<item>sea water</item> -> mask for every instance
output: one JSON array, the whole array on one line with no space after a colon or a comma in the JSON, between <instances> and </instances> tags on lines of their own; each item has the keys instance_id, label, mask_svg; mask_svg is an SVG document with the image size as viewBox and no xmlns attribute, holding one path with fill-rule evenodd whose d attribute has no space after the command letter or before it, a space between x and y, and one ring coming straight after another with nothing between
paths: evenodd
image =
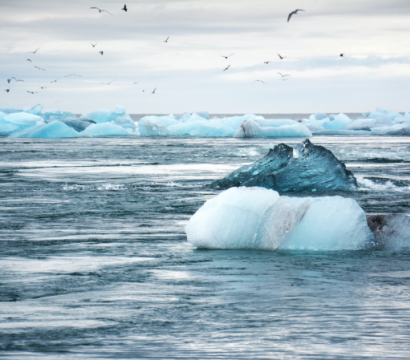
<instances>
[{"instance_id":1,"label":"sea water","mask_svg":"<svg viewBox=\"0 0 410 360\"><path fill-rule=\"evenodd\" d=\"M183 359L352 358L406 358L410 352L410 252L406 249L367 251L311 251L197 250L187 243L184 228L190 218L206 201L220 192L206 186L243 165L252 163L268 153L268 149L281 142L294 145L303 139L224 139L115 137L111 138L43 139L0 139L0 358L60 359L109 358ZM358 178L359 190L351 193L336 192L329 194L354 197L367 213L410 213L410 137L334 137L315 136L310 140L331 150ZM301 196L325 195L308 193Z\"/></svg>"}]
</instances>

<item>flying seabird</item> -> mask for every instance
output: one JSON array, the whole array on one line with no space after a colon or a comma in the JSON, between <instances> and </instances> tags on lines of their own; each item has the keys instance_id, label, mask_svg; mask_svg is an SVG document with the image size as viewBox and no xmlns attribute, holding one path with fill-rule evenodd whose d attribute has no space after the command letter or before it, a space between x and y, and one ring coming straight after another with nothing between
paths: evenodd
<instances>
[{"instance_id":1,"label":"flying seabird","mask_svg":"<svg viewBox=\"0 0 410 360\"><path fill-rule=\"evenodd\" d=\"M32 62L31 59L27 59L26 61L28 61Z\"/></svg>"},{"instance_id":2,"label":"flying seabird","mask_svg":"<svg viewBox=\"0 0 410 360\"><path fill-rule=\"evenodd\" d=\"M12 80L13 78L16 82L20 82L18 81L23 82L24 82L24 80L15 78L16 77L11 77Z\"/></svg>"},{"instance_id":3,"label":"flying seabird","mask_svg":"<svg viewBox=\"0 0 410 360\"><path fill-rule=\"evenodd\" d=\"M230 67L230 65L229 65L222 71L227 71Z\"/></svg>"},{"instance_id":4,"label":"flying seabird","mask_svg":"<svg viewBox=\"0 0 410 360\"><path fill-rule=\"evenodd\" d=\"M344 53L342 53L341 52L340 57L343 57L344 55Z\"/></svg>"},{"instance_id":5,"label":"flying seabird","mask_svg":"<svg viewBox=\"0 0 410 360\"><path fill-rule=\"evenodd\" d=\"M5 90L7 93L10 92L10 89L5 89Z\"/></svg>"},{"instance_id":6,"label":"flying seabird","mask_svg":"<svg viewBox=\"0 0 410 360\"><path fill-rule=\"evenodd\" d=\"M27 92L32 94L37 93L39 92L37 92L27 91Z\"/></svg>"},{"instance_id":7,"label":"flying seabird","mask_svg":"<svg viewBox=\"0 0 410 360\"><path fill-rule=\"evenodd\" d=\"M264 64L268 64L272 61L265 61Z\"/></svg>"},{"instance_id":8,"label":"flying seabird","mask_svg":"<svg viewBox=\"0 0 410 360\"><path fill-rule=\"evenodd\" d=\"M127 10L127 7L125 3L124 6L122 10L126 12L127 12L128 8Z\"/></svg>"},{"instance_id":9,"label":"flying seabird","mask_svg":"<svg viewBox=\"0 0 410 360\"><path fill-rule=\"evenodd\" d=\"M83 77L80 75L74 74L70 74L65 76L63 77Z\"/></svg>"},{"instance_id":10,"label":"flying seabird","mask_svg":"<svg viewBox=\"0 0 410 360\"><path fill-rule=\"evenodd\" d=\"M61 78L54 80L49 83L54 83L61 79Z\"/></svg>"},{"instance_id":11,"label":"flying seabird","mask_svg":"<svg viewBox=\"0 0 410 360\"><path fill-rule=\"evenodd\" d=\"M107 83L101 83L104 84L109 85L116 79L113 79L113 80Z\"/></svg>"},{"instance_id":12,"label":"flying seabird","mask_svg":"<svg viewBox=\"0 0 410 360\"><path fill-rule=\"evenodd\" d=\"M28 53L31 53L36 54L36 52L41 48L37 48L35 51L31 52Z\"/></svg>"},{"instance_id":13,"label":"flying seabird","mask_svg":"<svg viewBox=\"0 0 410 360\"><path fill-rule=\"evenodd\" d=\"M277 72L282 78L287 76L291 76L288 74L283 74L279 72Z\"/></svg>"},{"instance_id":14,"label":"flying seabird","mask_svg":"<svg viewBox=\"0 0 410 360\"><path fill-rule=\"evenodd\" d=\"M97 7L90 7L90 9L96 9L100 12L98 13L106 12L112 16L114 15L112 14L106 10L101 9Z\"/></svg>"},{"instance_id":15,"label":"flying seabird","mask_svg":"<svg viewBox=\"0 0 410 360\"><path fill-rule=\"evenodd\" d=\"M152 94L155 94L156 88L152 91Z\"/></svg>"},{"instance_id":16,"label":"flying seabird","mask_svg":"<svg viewBox=\"0 0 410 360\"><path fill-rule=\"evenodd\" d=\"M12 79L7 79L8 84L10 84L10 83Z\"/></svg>"},{"instance_id":17,"label":"flying seabird","mask_svg":"<svg viewBox=\"0 0 410 360\"><path fill-rule=\"evenodd\" d=\"M265 82L261 80L256 80L253 82L260 82L264 84L265 84Z\"/></svg>"},{"instance_id":18,"label":"flying seabird","mask_svg":"<svg viewBox=\"0 0 410 360\"><path fill-rule=\"evenodd\" d=\"M92 47L94 48L97 44L98 43L92 44L91 42Z\"/></svg>"},{"instance_id":19,"label":"flying seabird","mask_svg":"<svg viewBox=\"0 0 410 360\"><path fill-rule=\"evenodd\" d=\"M167 43L170 37L169 37L163 42Z\"/></svg>"},{"instance_id":20,"label":"flying seabird","mask_svg":"<svg viewBox=\"0 0 410 360\"><path fill-rule=\"evenodd\" d=\"M279 58L282 60L285 58L287 58L282 56L278 53L278 54Z\"/></svg>"},{"instance_id":21,"label":"flying seabird","mask_svg":"<svg viewBox=\"0 0 410 360\"><path fill-rule=\"evenodd\" d=\"M37 66L33 66L36 68L43 71L47 71L46 70Z\"/></svg>"},{"instance_id":22,"label":"flying seabird","mask_svg":"<svg viewBox=\"0 0 410 360\"><path fill-rule=\"evenodd\" d=\"M298 11L306 11L302 9L297 9L293 11L288 15L288 16L287 22L289 22L291 18L293 15L298 13Z\"/></svg>"},{"instance_id":23,"label":"flying seabird","mask_svg":"<svg viewBox=\"0 0 410 360\"><path fill-rule=\"evenodd\" d=\"M227 56L223 56L223 55L220 57L225 57L223 58L228 59L230 57L234 55L234 53L231 54Z\"/></svg>"},{"instance_id":24,"label":"flying seabird","mask_svg":"<svg viewBox=\"0 0 410 360\"><path fill-rule=\"evenodd\" d=\"M40 87L40 89L47 89L47 87Z\"/></svg>"},{"instance_id":25,"label":"flying seabird","mask_svg":"<svg viewBox=\"0 0 410 360\"><path fill-rule=\"evenodd\" d=\"M99 51L100 54L103 55L103 51Z\"/></svg>"}]
</instances>

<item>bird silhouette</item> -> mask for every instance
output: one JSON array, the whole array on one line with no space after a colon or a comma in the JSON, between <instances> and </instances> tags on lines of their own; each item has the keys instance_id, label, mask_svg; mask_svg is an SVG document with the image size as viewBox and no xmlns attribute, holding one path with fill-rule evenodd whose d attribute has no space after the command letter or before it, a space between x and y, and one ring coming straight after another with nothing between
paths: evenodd
<instances>
[{"instance_id":1,"label":"bird silhouette","mask_svg":"<svg viewBox=\"0 0 410 360\"><path fill-rule=\"evenodd\" d=\"M291 75L288 74L283 74L279 72L276 72L283 78Z\"/></svg>"},{"instance_id":2,"label":"bird silhouette","mask_svg":"<svg viewBox=\"0 0 410 360\"><path fill-rule=\"evenodd\" d=\"M35 51L31 52L28 53L31 53L36 54L36 52L41 48L37 48Z\"/></svg>"},{"instance_id":3,"label":"bird silhouette","mask_svg":"<svg viewBox=\"0 0 410 360\"><path fill-rule=\"evenodd\" d=\"M152 94L155 94L156 88L152 91Z\"/></svg>"},{"instance_id":4,"label":"bird silhouette","mask_svg":"<svg viewBox=\"0 0 410 360\"><path fill-rule=\"evenodd\" d=\"M8 94L10 91L10 89L5 89L5 90Z\"/></svg>"},{"instance_id":5,"label":"bird silhouette","mask_svg":"<svg viewBox=\"0 0 410 360\"><path fill-rule=\"evenodd\" d=\"M80 75L74 74L70 74L65 76L63 77L83 77Z\"/></svg>"},{"instance_id":6,"label":"bird silhouette","mask_svg":"<svg viewBox=\"0 0 410 360\"><path fill-rule=\"evenodd\" d=\"M122 10L126 12L128 11L126 4L124 4L124 6Z\"/></svg>"},{"instance_id":7,"label":"bird silhouette","mask_svg":"<svg viewBox=\"0 0 410 360\"><path fill-rule=\"evenodd\" d=\"M107 83L101 83L104 84L109 85L116 79L113 79L113 80Z\"/></svg>"},{"instance_id":8,"label":"bird silhouette","mask_svg":"<svg viewBox=\"0 0 410 360\"><path fill-rule=\"evenodd\" d=\"M36 68L43 71L47 71L46 70L37 66L33 66Z\"/></svg>"},{"instance_id":9,"label":"bird silhouette","mask_svg":"<svg viewBox=\"0 0 410 360\"><path fill-rule=\"evenodd\" d=\"M28 91L27 92L32 94L37 93L39 92Z\"/></svg>"},{"instance_id":10,"label":"bird silhouette","mask_svg":"<svg viewBox=\"0 0 410 360\"><path fill-rule=\"evenodd\" d=\"M229 65L222 71L227 71L230 67L230 65Z\"/></svg>"},{"instance_id":11,"label":"bird silhouette","mask_svg":"<svg viewBox=\"0 0 410 360\"><path fill-rule=\"evenodd\" d=\"M109 12L109 11L101 9L97 7L90 7L90 9L96 9L100 12L98 13L106 12L112 16L114 15Z\"/></svg>"},{"instance_id":12,"label":"bird silhouette","mask_svg":"<svg viewBox=\"0 0 410 360\"><path fill-rule=\"evenodd\" d=\"M285 58L287 58L282 56L278 53L278 54L279 58L282 60Z\"/></svg>"},{"instance_id":13,"label":"bird silhouette","mask_svg":"<svg viewBox=\"0 0 410 360\"><path fill-rule=\"evenodd\" d=\"M100 54L103 55L103 51L99 51Z\"/></svg>"},{"instance_id":14,"label":"bird silhouette","mask_svg":"<svg viewBox=\"0 0 410 360\"><path fill-rule=\"evenodd\" d=\"M17 82L24 82L24 80L15 78L16 77L11 77L11 79L15 80Z\"/></svg>"},{"instance_id":15,"label":"bird silhouette","mask_svg":"<svg viewBox=\"0 0 410 360\"><path fill-rule=\"evenodd\" d=\"M26 61L32 62L31 59L27 59Z\"/></svg>"},{"instance_id":16,"label":"bird silhouette","mask_svg":"<svg viewBox=\"0 0 410 360\"><path fill-rule=\"evenodd\" d=\"M341 52L340 57L343 57L344 55L344 53L342 53Z\"/></svg>"},{"instance_id":17,"label":"bird silhouette","mask_svg":"<svg viewBox=\"0 0 410 360\"><path fill-rule=\"evenodd\" d=\"M163 42L167 43L170 37L169 37Z\"/></svg>"},{"instance_id":18,"label":"bird silhouette","mask_svg":"<svg viewBox=\"0 0 410 360\"><path fill-rule=\"evenodd\" d=\"M265 84L265 82L261 80L256 80L253 82L260 82L264 84Z\"/></svg>"},{"instance_id":19,"label":"bird silhouette","mask_svg":"<svg viewBox=\"0 0 410 360\"><path fill-rule=\"evenodd\" d=\"M10 84L10 83L12 79L7 79L8 84Z\"/></svg>"},{"instance_id":20,"label":"bird silhouette","mask_svg":"<svg viewBox=\"0 0 410 360\"><path fill-rule=\"evenodd\" d=\"M47 87L40 87L40 89L47 89Z\"/></svg>"},{"instance_id":21,"label":"bird silhouette","mask_svg":"<svg viewBox=\"0 0 410 360\"><path fill-rule=\"evenodd\" d=\"M265 61L264 64L268 64L272 61Z\"/></svg>"},{"instance_id":22,"label":"bird silhouette","mask_svg":"<svg viewBox=\"0 0 410 360\"><path fill-rule=\"evenodd\" d=\"M221 57L225 58L226 59L227 59L235 54L233 53L227 56L222 55Z\"/></svg>"},{"instance_id":23,"label":"bird silhouette","mask_svg":"<svg viewBox=\"0 0 410 360\"><path fill-rule=\"evenodd\" d=\"M293 15L298 13L298 11L306 11L302 9L297 9L293 11L288 15L288 16L287 22L289 22L291 18Z\"/></svg>"},{"instance_id":24,"label":"bird silhouette","mask_svg":"<svg viewBox=\"0 0 410 360\"><path fill-rule=\"evenodd\" d=\"M98 43L92 44L91 42L92 47L94 48L97 44Z\"/></svg>"}]
</instances>

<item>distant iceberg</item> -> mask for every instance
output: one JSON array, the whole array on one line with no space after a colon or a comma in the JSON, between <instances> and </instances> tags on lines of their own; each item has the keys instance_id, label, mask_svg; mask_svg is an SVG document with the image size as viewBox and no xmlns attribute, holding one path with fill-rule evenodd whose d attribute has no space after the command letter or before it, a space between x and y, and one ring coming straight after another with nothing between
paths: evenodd
<instances>
[{"instance_id":1,"label":"distant iceberg","mask_svg":"<svg viewBox=\"0 0 410 360\"><path fill-rule=\"evenodd\" d=\"M325 251L348 250L361 250L374 246L374 236L368 226L365 213L355 200L339 196L325 197L308 197L304 198L281 196L275 191L257 187L247 188L232 188L207 201L191 218L186 227L187 241L196 248L221 249L296 250L316 250Z\"/></svg>"},{"instance_id":2,"label":"distant iceberg","mask_svg":"<svg viewBox=\"0 0 410 360\"><path fill-rule=\"evenodd\" d=\"M377 109L376 111L364 113L363 115L355 119L350 119L346 114L328 115L321 113L312 114L307 121L302 123L315 135L410 135L410 113L403 114L385 109Z\"/></svg>"},{"instance_id":3,"label":"distant iceberg","mask_svg":"<svg viewBox=\"0 0 410 360\"><path fill-rule=\"evenodd\" d=\"M332 190L349 191L357 189L357 183L355 177L350 171L346 169L346 166L335 157L332 152L323 147L312 144L308 139L293 148L285 144L278 144L264 157L251 165L247 165L236 170L225 177L212 183L212 187L224 189L237 186L245 186L250 187L257 186L284 192L328 191Z\"/></svg>"}]
</instances>

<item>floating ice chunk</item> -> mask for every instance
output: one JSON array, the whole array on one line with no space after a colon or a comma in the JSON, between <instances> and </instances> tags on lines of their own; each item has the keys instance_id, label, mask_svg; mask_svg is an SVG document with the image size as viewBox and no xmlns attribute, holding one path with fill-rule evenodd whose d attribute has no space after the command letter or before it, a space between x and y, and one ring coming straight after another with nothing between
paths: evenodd
<instances>
[{"instance_id":1,"label":"floating ice chunk","mask_svg":"<svg viewBox=\"0 0 410 360\"><path fill-rule=\"evenodd\" d=\"M43 105L39 104L36 105L32 107L26 107L24 108L24 112L29 113L40 116L42 115Z\"/></svg>"},{"instance_id":2,"label":"floating ice chunk","mask_svg":"<svg viewBox=\"0 0 410 360\"><path fill-rule=\"evenodd\" d=\"M75 130L68 126L64 123L56 120L49 123L44 123L34 126L25 129L19 132L13 133L8 137L15 138L69 138L78 137L79 135Z\"/></svg>"},{"instance_id":3,"label":"floating ice chunk","mask_svg":"<svg viewBox=\"0 0 410 360\"><path fill-rule=\"evenodd\" d=\"M360 207L355 200L338 196L331 197L303 198L280 197L278 193L272 190L254 187L255 188L232 188L207 201L190 219L185 229L189 243L198 248L221 249L255 249L274 250L278 249L305 250L361 250L372 244L374 237L367 224L365 213Z\"/></svg>"},{"instance_id":4,"label":"floating ice chunk","mask_svg":"<svg viewBox=\"0 0 410 360\"><path fill-rule=\"evenodd\" d=\"M341 130L346 130L348 126L352 123L352 120L346 115L342 113L339 114L333 117L333 120L330 119L323 122L322 126L324 129Z\"/></svg>"},{"instance_id":5,"label":"floating ice chunk","mask_svg":"<svg viewBox=\"0 0 410 360\"><path fill-rule=\"evenodd\" d=\"M171 125L178 124L173 115L160 117L156 116L147 116L142 118L138 123L138 129L141 136L165 136L169 135L167 127Z\"/></svg>"},{"instance_id":6,"label":"floating ice chunk","mask_svg":"<svg viewBox=\"0 0 410 360\"><path fill-rule=\"evenodd\" d=\"M4 117L7 115L4 113L0 112L0 136L6 136L16 131L18 131L23 129L27 126L23 126L12 123L5 120L4 121Z\"/></svg>"},{"instance_id":7,"label":"floating ice chunk","mask_svg":"<svg viewBox=\"0 0 410 360\"><path fill-rule=\"evenodd\" d=\"M132 121L131 117L127 114L126 115L126 110L125 108L121 106L117 106L115 110L111 111L103 109L94 111L85 115L85 117L94 121L97 123L102 123L114 121L118 118L123 117L130 119Z\"/></svg>"},{"instance_id":8,"label":"floating ice chunk","mask_svg":"<svg viewBox=\"0 0 410 360\"><path fill-rule=\"evenodd\" d=\"M201 136L201 131L202 125L206 125L208 121L202 118L200 118L201 120L192 121L188 121L168 126L167 131L168 131L168 135L173 136L192 136L197 137Z\"/></svg>"},{"instance_id":9,"label":"floating ice chunk","mask_svg":"<svg viewBox=\"0 0 410 360\"><path fill-rule=\"evenodd\" d=\"M397 250L410 249L410 217L404 214L381 214L379 215L368 215L367 217L368 225L374 234L375 238L376 247L380 249L389 250Z\"/></svg>"},{"instance_id":10,"label":"floating ice chunk","mask_svg":"<svg viewBox=\"0 0 410 360\"><path fill-rule=\"evenodd\" d=\"M0 112L2 112L6 114L10 114L14 113L23 112L23 110L21 109L10 107L0 107Z\"/></svg>"},{"instance_id":11,"label":"floating ice chunk","mask_svg":"<svg viewBox=\"0 0 410 360\"><path fill-rule=\"evenodd\" d=\"M390 133L394 133L403 129L410 126L409 125L408 123L402 123L400 124L395 124L390 126L374 127L371 131L373 136L374 135L386 135Z\"/></svg>"},{"instance_id":12,"label":"floating ice chunk","mask_svg":"<svg viewBox=\"0 0 410 360\"><path fill-rule=\"evenodd\" d=\"M131 133L135 133L137 128L137 127L130 117L129 116L127 117L119 117L115 119L114 123L122 127Z\"/></svg>"},{"instance_id":13,"label":"floating ice chunk","mask_svg":"<svg viewBox=\"0 0 410 360\"><path fill-rule=\"evenodd\" d=\"M68 119L66 118L76 119L76 115L70 112L54 109L49 109L51 110L47 110L43 115L43 119L47 121L57 120Z\"/></svg>"},{"instance_id":14,"label":"floating ice chunk","mask_svg":"<svg viewBox=\"0 0 410 360\"><path fill-rule=\"evenodd\" d=\"M65 118L67 119L63 119L59 120L75 130L75 131L80 132L84 131L87 127L93 124L95 124L95 122L91 120L82 120L75 118L71 119L69 118Z\"/></svg>"},{"instance_id":15,"label":"floating ice chunk","mask_svg":"<svg viewBox=\"0 0 410 360\"><path fill-rule=\"evenodd\" d=\"M128 131L121 126L118 125L113 122L104 122L106 123L94 124L93 124L86 128L82 133L82 134L89 135L94 137L107 136L126 136L131 135Z\"/></svg>"},{"instance_id":16,"label":"floating ice chunk","mask_svg":"<svg viewBox=\"0 0 410 360\"><path fill-rule=\"evenodd\" d=\"M20 112L16 113L13 113L5 116L4 119L5 120L9 122L17 125L26 126L33 126L37 124L38 122L42 122L44 120L39 116L35 115L24 112Z\"/></svg>"},{"instance_id":17,"label":"floating ice chunk","mask_svg":"<svg viewBox=\"0 0 410 360\"><path fill-rule=\"evenodd\" d=\"M234 135L234 137L306 137L311 137L312 135L309 129L305 126L295 121L291 120L254 120L250 119L252 120L247 120L242 123L237 131Z\"/></svg>"},{"instance_id":18,"label":"floating ice chunk","mask_svg":"<svg viewBox=\"0 0 410 360\"><path fill-rule=\"evenodd\" d=\"M293 148L285 144L280 144L271 149L267 155L253 164L245 166L232 172L224 178L216 181L211 184L212 187L225 189L230 187L239 186L258 186L285 192L316 191L326 191L335 190L348 191L355 190L357 186L356 180L352 173L346 169L345 165L336 158L330 151L323 147L312 144L308 139Z\"/></svg>"},{"instance_id":19,"label":"floating ice chunk","mask_svg":"<svg viewBox=\"0 0 410 360\"><path fill-rule=\"evenodd\" d=\"M328 115L318 112L320 113L314 113L316 114L312 115L316 120L323 120L328 118Z\"/></svg>"}]
</instances>

